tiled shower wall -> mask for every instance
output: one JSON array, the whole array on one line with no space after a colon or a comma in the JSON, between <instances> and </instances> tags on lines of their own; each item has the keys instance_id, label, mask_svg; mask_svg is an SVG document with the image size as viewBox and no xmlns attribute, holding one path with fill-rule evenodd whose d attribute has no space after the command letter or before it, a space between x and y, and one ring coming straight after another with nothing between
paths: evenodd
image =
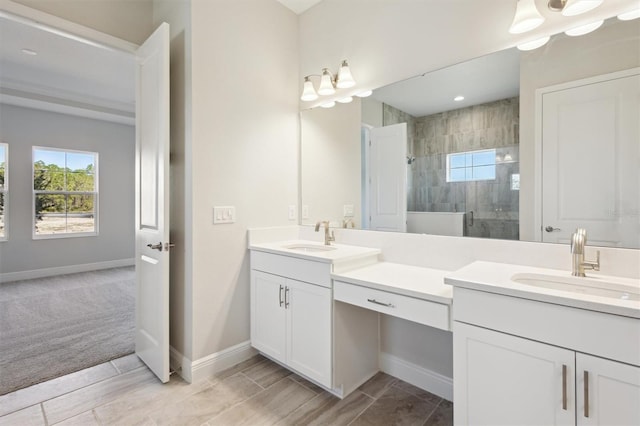
<instances>
[{"instance_id":1,"label":"tiled shower wall","mask_svg":"<svg viewBox=\"0 0 640 426\"><path fill-rule=\"evenodd\" d=\"M516 97L418 118L384 104L384 126L404 122L408 123L408 156L416 158L409 167L408 180L408 210L423 212L466 212L465 236L507 239L518 239L519 191L511 188L512 175L519 173L519 98ZM478 150L496 148L496 180L488 181L446 183L446 154L451 153Z\"/></svg>"}]
</instances>

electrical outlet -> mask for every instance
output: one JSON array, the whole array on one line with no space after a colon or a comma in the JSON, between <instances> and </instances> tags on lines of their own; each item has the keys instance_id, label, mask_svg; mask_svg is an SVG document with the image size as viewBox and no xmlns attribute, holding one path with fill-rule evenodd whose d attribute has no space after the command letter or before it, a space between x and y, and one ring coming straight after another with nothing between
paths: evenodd
<instances>
[{"instance_id":1,"label":"electrical outlet","mask_svg":"<svg viewBox=\"0 0 640 426\"><path fill-rule=\"evenodd\" d=\"M236 215L235 206L214 206L213 213L214 217L213 224L224 224L235 223Z\"/></svg>"},{"instance_id":2,"label":"electrical outlet","mask_svg":"<svg viewBox=\"0 0 640 426\"><path fill-rule=\"evenodd\" d=\"M309 219L309 206L307 205L303 205L302 208L302 219Z\"/></svg>"},{"instance_id":3,"label":"electrical outlet","mask_svg":"<svg viewBox=\"0 0 640 426\"><path fill-rule=\"evenodd\" d=\"M296 206L294 205L289 205L288 208L288 219L291 220L296 220L296 215L297 217L296 210Z\"/></svg>"}]
</instances>

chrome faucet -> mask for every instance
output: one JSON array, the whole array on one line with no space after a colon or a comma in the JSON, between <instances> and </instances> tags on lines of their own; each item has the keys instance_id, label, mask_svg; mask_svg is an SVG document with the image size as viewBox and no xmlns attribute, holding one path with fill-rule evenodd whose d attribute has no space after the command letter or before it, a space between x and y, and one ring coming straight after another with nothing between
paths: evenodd
<instances>
[{"instance_id":1,"label":"chrome faucet","mask_svg":"<svg viewBox=\"0 0 640 426\"><path fill-rule=\"evenodd\" d=\"M577 228L575 233L572 236L571 244L572 262L572 276L585 277L585 269L600 271L600 252L597 250L596 261L585 261L585 248L587 240L586 231L584 228Z\"/></svg>"},{"instance_id":2,"label":"chrome faucet","mask_svg":"<svg viewBox=\"0 0 640 426\"><path fill-rule=\"evenodd\" d=\"M335 239L334 232L329 230L329 221L320 221L316 223L315 230L317 232L319 232L320 226L324 224L324 245L330 245L331 242L336 240Z\"/></svg>"}]
</instances>

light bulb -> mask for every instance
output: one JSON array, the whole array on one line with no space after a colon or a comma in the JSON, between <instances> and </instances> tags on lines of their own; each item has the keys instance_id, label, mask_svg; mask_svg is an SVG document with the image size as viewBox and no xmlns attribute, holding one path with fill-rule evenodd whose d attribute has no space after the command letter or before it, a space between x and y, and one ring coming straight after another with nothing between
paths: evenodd
<instances>
[{"instance_id":1,"label":"light bulb","mask_svg":"<svg viewBox=\"0 0 640 426\"><path fill-rule=\"evenodd\" d=\"M313 101L317 99L318 99L318 94L316 92L312 82L308 76L305 79L303 88L303 92L301 98L302 101Z\"/></svg>"},{"instance_id":2,"label":"light bulb","mask_svg":"<svg viewBox=\"0 0 640 426\"><path fill-rule=\"evenodd\" d=\"M356 83L350 71L347 61L344 59L339 70L336 85L339 88L349 88L355 86Z\"/></svg>"},{"instance_id":3,"label":"light bulb","mask_svg":"<svg viewBox=\"0 0 640 426\"><path fill-rule=\"evenodd\" d=\"M318 91L318 95L331 95L335 93L335 89L333 83L333 79L331 74L326 67L324 68L322 73L320 85Z\"/></svg>"},{"instance_id":4,"label":"light bulb","mask_svg":"<svg viewBox=\"0 0 640 426\"><path fill-rule=\"evenodd\" d=\"M589 11L597 7L602 4L603 0L568 0L565 6L562 11L562 16L573 16L581 14Z\"/></svg>"},{"instance_id":5,"label":"light bulb","mask_svg":"<svg viewBox=\"0 0 640 426\"><path fill-rule=\"evenodd\" d=\"M509 30L509 33L516 34L527 32L537 27L543 23L544 19L537 9L534 0L519 0L517 4L515 16Z\"/></svg>"}]
</instances>

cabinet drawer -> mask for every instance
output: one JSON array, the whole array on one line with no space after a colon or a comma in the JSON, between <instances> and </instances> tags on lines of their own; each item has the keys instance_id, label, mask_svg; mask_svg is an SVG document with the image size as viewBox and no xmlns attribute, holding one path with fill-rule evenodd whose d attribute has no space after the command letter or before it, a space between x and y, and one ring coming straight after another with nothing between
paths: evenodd
<instances>
[{"instance_id":1,"label":"cabinet drawer","mask_svg":"<svg viewBox=\"0 0 640 426\"><path fill-rule=\"evenodd\" d=\"M251 269L257 270L277 275L326 287L331 289L331 266L329 263L319 262L253 250L251 250L250 255Z\"/></svg>"},{"instance_id":2,"label":"cabinet drawer","mask_svg":"<svg viewBox=\"0 0 640 426\"><path fill-rule=\"evenodd\" d=\"M449 306L447 305L397 294L368 288L339 281L334 281L334 300L356 305L365 308L433 327L449 331L450 329Z\"/></svg>"}]
</instances>

